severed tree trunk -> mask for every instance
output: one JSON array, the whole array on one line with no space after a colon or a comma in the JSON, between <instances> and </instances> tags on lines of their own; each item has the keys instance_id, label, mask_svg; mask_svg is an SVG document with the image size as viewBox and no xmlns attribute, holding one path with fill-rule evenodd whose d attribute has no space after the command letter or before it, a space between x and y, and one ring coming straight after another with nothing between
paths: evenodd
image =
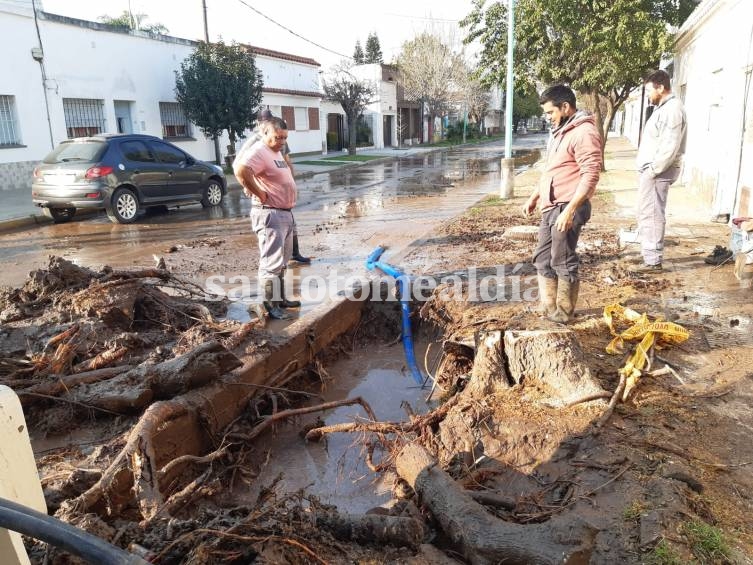
<instances>
[{"instance_id":1,"label":"severed tree trunk","mask_svg":"<svg viewBox=\"0 0 753 565\"><path fill-rule=\"evenodd\" d=\"M506 367L502 331L496 330L480 331L476 336L476 352L471 377L466 389L467 393L477 398L482 398L503 389L509 388L510 381Z\"/></svg>"},{"instance_id":2,"label":"severed tree trunk","mask_svg":"<svg viewBox=\"0 0 753 565\"><path fill-rule=\"evenodd\" d=\"M506 331L504 338L506 355L511 376L516 383L536 381L551 393L553 400L552 405L563 406L588 396L606 393L592 375L589 368L583 360L584 355L573 331L565 329L557 330Z\"/></svg>"},{"instance_id":3,"label":"severed tree trunk","mask_svg":"<svg viewBox=\"0 0 753 565\"><path fill-rule=\"evenodd\" d=\"M444 532L456 547L470 563L481 565L501 563L512 564L553 564L564 563L578 548L555 541L555 530L545 523L526 525L505 522L489 513L466 492L446 473L440 469L436 460L425 448L417 444L408 443L396 457L396 468L399 475L411 485L422 502L432 513Z\"/></svg>"},{"instance_id":4,"label":"severed tree trunk","mask_svg":"<svg viewBox=\"0 0 753 565\"><path fill-rule=\"evenodd\" d=\"M114 378L75 391L70 397L77 402L120 413L128 413L141 410L156 399L165 399L204 385L218 378L224 374L242 365L241 361L216 341L203 343L194 349L182 355L155 365L140 365Z\"/></svg>"},{"instance_id":5,"label":"severed tree trunk","mask_svg":"<svg viewBox=\"0 0 753 565\"><path fill-rule=\"evenodd\" d=\"M347 514L321 514L316 516L316 526L329 530L337 539L354 541L359 543L386 544L416 548L421 544L428 533L425 524L416 518L399 516L393 516L374 514L355 515Z\"/></svg>"}]
</instances>

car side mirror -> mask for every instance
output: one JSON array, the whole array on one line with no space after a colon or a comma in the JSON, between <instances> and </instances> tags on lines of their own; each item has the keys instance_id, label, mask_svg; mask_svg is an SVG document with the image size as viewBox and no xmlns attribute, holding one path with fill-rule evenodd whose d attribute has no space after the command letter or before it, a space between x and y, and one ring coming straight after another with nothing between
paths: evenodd
<instances>
[{"instance_id":1,"label":"car side mirror","mask_svg":"<svg viewBox=\"0 0 753 565\"><path fill-rule=\"evenodd\" d=\"M194 165L196 161L191 157L187 157L186 161L184 163L185 165L190 166Z\"/></svg>"}]
</instances>

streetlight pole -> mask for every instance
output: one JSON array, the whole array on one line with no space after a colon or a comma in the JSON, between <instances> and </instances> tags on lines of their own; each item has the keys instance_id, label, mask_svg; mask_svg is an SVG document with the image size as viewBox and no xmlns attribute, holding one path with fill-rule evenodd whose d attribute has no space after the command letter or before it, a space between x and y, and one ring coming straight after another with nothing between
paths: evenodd
<instances>
[{"instance_id":1,"label":"streetlight pole","mask_svg":"<svg viewBox=\"0 0 753 565\"><path fill-rule=\"evenodd\" d=\"M205 41L209 47L209 41L208 22L207 13L206 0L202 0L203 21ZM222 165L219 141L219 137L214 137L213 140L215 155L216 165Z\"/></svg>"},{"instance_id":2,"label":"streetlight pole","mask_svg":"<svg viewBox=\"0 0 753 565\"><path fill-rule=\"evenodd\" d=\"M501 175L500 198L507 199L514 197L514 160L512 157L512 133L513 95L514 29L514 0L508 0L507 77L505 96L506 96L505 122L505 157L501 162Z\"/></svg>"}]
</instances>

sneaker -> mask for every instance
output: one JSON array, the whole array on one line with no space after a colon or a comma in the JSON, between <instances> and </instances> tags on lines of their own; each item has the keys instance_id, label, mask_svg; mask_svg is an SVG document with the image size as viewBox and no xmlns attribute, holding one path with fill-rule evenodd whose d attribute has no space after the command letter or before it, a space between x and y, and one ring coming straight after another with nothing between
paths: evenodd
<instances>
[{"instance_id":1,"label":"sneaker","mask_svg":"<svg viewBox=\"0 0 753 565\"><path fill-rule=\"evenodd\" d=\"M711 254L707 256L704 260L705 263L711 265L720 265L732 258L733 252L727 248L722 246L717 245Z\"/></svg>"},{"instance_id":2,"label":"sneaker","mask_svg":"<svg viewBox=\"0 0 753 565\"><path fill-rule=\"evenodd\" d=\"M661 273L663 270L662 263L652 265L644 264L633 271L637 274L652 274Z\"/></svg>"}]
</instances>

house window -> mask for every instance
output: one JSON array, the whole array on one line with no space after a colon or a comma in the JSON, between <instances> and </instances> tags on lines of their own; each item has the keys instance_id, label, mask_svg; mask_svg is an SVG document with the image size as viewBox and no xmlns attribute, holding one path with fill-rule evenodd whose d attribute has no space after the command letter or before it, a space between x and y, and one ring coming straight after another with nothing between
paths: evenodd
<instances>
[{"instance_id":1,"label":"house window","mask_svg":"<svg viewBox=\"0 0 753 565\"><path fill-rule=\"evenodd\" d=\"M182 108L178 102L159 102L163 138L186 138L191 136L190 122L185 115Z\"/></svg>"},{"instance_id":2,"label":"house window","mask_svg":"<svg viewBox=\"0 0 753 565\"><path fill-rule=\"evenodd\" d=\"M295 112L293 107L287 106L281 106L281 118L285 121L289 131L296 130L296 117Z\"/></svg>"},{"instance_id":3,"label":"house window","mask_svg":"<svg viewBox=\"0 0 753 565\"><path fill-rule=\"evenodd\" d=\"M104 101L99 99L63 98L63 105L66 128L68 138L84 137L98 134L106 131L106 123L104 111Z\"/></svg>"},{"instance_id":4,"label":"house window","mask_svg":"<svg viewBox=\"0 0 753 565\"><path fill-rule=\"evenodd\" d=\"M295 130L309 130L308 109L304 107L294 107L295 123Z\"/></svg>"},{"instance_id":5,"label":"house window","mask_svg":"<svg viewBox=\"0 0 753 565\"><path fill-rule=\"evenodd\" d=\"M0 95L0 146L21 145L20 137L16 123L15 110L15 102L13 96L5 95Z\"/></svg>"},{"instance_id":6,"label":"house window","mask_svg":"<svg viewBox=\"0 0 753 565\"><path fill-rule=\"evenodd\" d=\"M310 130L320 130L319 119L319 109L310 107L306 110L308 110L308 122Z\"/></svg>"}]
</instances>

